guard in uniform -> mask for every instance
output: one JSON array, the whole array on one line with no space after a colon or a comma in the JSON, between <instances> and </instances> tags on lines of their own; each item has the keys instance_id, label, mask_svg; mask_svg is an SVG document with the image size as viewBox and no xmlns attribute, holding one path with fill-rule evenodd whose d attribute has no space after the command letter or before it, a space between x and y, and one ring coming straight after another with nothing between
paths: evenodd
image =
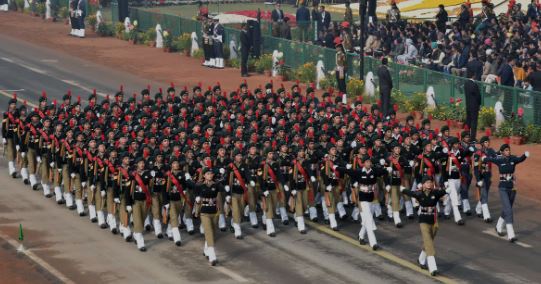
<instances>
[{"instance_id":1,"label":"guard in uniform","mask_svg":"<svg viewBox=\"0 0 541 284\"><path fill-rule=\"evenodd\" d=\"M236 149L233 154L234 158L233 162L229 166L225 190L226 192L230 192L232 215L232 226L234 230L234 234L237 239L242 239L243 237L240 225L242 220L242 214L244 206L248 197L248 189L247 185L248 175L248 167L243 161L242 153L240 150Z\"/></svg>"},{"instance_id":2,"label":"guard in uniform","mask_svg":"<svg viewBox=\"0 0 541 284\"><path fill-rule=\"evenodd\" d=\"M63 193L66 207L73 211L76 207L73 198L73 184L70 175L69 165L74 158L74 148L75 140L73 137L73 127L68 127L65 134L65 138L61 142L62 144L60 152L60 160L61 164L56 166L61 167L62 177L62 181L64 189Z\"/></svg>"},{"instance_id":3,"label":"guard in uniform","mask_svg":"<svg viewBox=\"0 0 541 284\"><path fill-rule=\"evenodd\" d=\"M133 180L130 191L127 191L128 195L126 199L126 209L128 213L132 210L133 228L133 238L134 238L138 249L143 252L146 251L143 234L145 217L147 216L147 211L150 207L151 203L151 196L149 186L151 183L151 177L150 173L146 168L145 161L140 157L136 162L136 169L133 173Z\"/></svg>"},{"instance_id":4,"label":"guard in uniform","mask_svg":"<svg viewBox=\"0 0 541 284\"><path fill-rule=\"evenodd\" d=\"M257 198L260 191L260 185L258 177L258 173L261 169L261 156L257 152L257 148L255 145L251 145L248 150L248 154L245 160L245 162L248 171L247 175L248 199L247 203L248 203L249 218L252 228L258 228L258 220L256 212L257 206Z\"/></svg>"},{"instance_id":5,"label":"guard in uniform","mask_svg":"<svg viewBox=\"0 0 541 284\"><path fill-rule=\"evenodd\" d=\"M391 144L392 152L387 159L386 164L387 168L386 169L388 173L388 177L386 180L386 190L390 195L390 205L388 205L387 213L392 212L392 218L397 229L402 227L402 222L400 218L400 202L401 196L400 192L403 187L404 169L409 163L404 156L401 155L401 147L396 141Z\"/></svg>"},{"instance_id":6,"label":"guard in uniform","mask_svg":"<svg viewBox=\"0 0 541 284\"><path fill-rule=\"evenodd\" d=\"M462 179L461 172L462 166L462 162L465 158L465 154L459 147L459 142L457 138L452 137L447 141L451 149L444 148L443 151L448 153L448 158L442 161L442 181L446 190L449 194L450 200L450 206L448 202L445 210L449 212L449 206L452 210L455 223L459 225L464 225L465 223L461 216L460 211L458 207L460 203L460 191Z\"/></svg>"},{"instance_id":7,"label":"guard in uniform","mask_svg":"<svg viewBox=\"0 0 541 284\"><path fill-rule=\"evenodd\" d=\"M73 148L73 157L68 162L69 177L71 178L71 183L72 187L75 192L75 203L78 215L82 217L86 215L84 209L83 200L83 196L84 190L86 186L86 173L84 167L84 163L86 157L84 153L84 134L79 131L75 135L75 144Z\"/></svg>"},{"instance_id":8,"label":"guard in uniform","mask_svg":"<svg viewBox=\"0 0 541 284\"><path fill-rule=\"evenodd\" d=\"M344 48L341 40L338 36L334 41L336 49L336 76L338 87L339 92L345 95L347 92L346 86L347 70L347 60Z\"/></svg>"},{"instance_id":9,"label":"guard in uniform","mask_svg":"<svg viewBox=\"0 0 541 284\"><path fill-rule=\"evenodd\" d=\"M213 20L214 24L213 25L213 41L215 61L215 67L221 69L225 68L224 67L223 48L223 42L224 30L223 26L219 23L219 19L220 18L216 17Z\"/></svg>"},{"instance_id":10,"label":"guard in uniform","mask_svg":"<svg viewBox=\"0 0 541 284\"><path fill-rule=\"evenodd\" d=\"M299 149L297 153L296 159L293 159L293 170L290 183L292 187L291 192L291 197L294 201L294 205L293 207L295 214L295 220L297 224L298 231L302 234L306 234L306 229L304 219L304 213L308 207L308 200L314 200L314 191L309 187L312 187L311 178L315 179L314 174L310 167L310 163L305 158L305 153L304 149Z\"/></svg>"},{"instance_id":11,"label":"guard in uniform","mask_svg":"<svg viewBox=\"0 0 541 284\"><path fill-rule=\"evenodd\" d=\"M51 121L49 117L42 118L43 124L41 129L39 129L40 136L39 141L39 147L37 159L38 163L38 169L40 173L41 184L43 191L44 196L48 198L52 197L50 189L50 166L49 161L51 161L51 153L52 143L50 135L52 134Z\"/></svg>"},{"instance_id":12,"label":"guard in uniform","mask_svg":"<svg viewBox=\"0 0 541 284\"><path fill-rule=\"evenodd\" d=\"M95 186L94 193L97 197L95 203L97 214L97 221L100 228L105 229L107 228L104 211L107 200L107 174L106 146L104 141L100 141L97 150L97 154L93 156L94 161L94 165L95 169L92 178L89 177L89 183L93 183ZM89 174L91 173L89 170Z\"/></svg>"},{"instance_id":13,"label":"guard in uniform","mask_svg":"<svg viewBox=\"0 0 541 284\"><path fill-rule=\"evenodd\" d=\"M184 173L181 170L179 162L176 158L171 161L171 171L166 174L167 178L165 194L164 195L164 209L165 215L169 217L168 220L167 234L170 239L172 238L176 246L181 246L181 237L179 229L179 216L184 202L184 206L188 206L191 210L192 206L190 201L186 195L185 189L189 187L187 181L191 180L191 176L188 172Z\"/></svg>"},{"instance_id":14,"label":"guard in uniform","mask_svg":"<svg viewBox=\"0 0 541 284\"><path fill-rule=\"evenodd\" d=\"M6 157L8 161L8 169L9 175L15 178L17 177L16 166L15 168L16 149L16 145L15 141L19 124L18 119L17 99L15 94L11 100L10 98L8 109L3 115L2 126L2 138L3 144L6 149Z\"/></svg>"},{"instance_id":15,"label":"guard in uniform","mask_svg":"<svg viewBox=\"0 0 541 284\"><path fill-rule=\"evenodd\" d=\"M130 159L127 152L122 153L121 162L120 166L116 170L118 175L117 179L116 187L114 190L114 201L118 206L120 221L119 230L126 242L130 242L133 236L130 227L129 216L132 210L132 206L128 207L128 200L132 186L133 182L132 178L129 173L130 169Z\"/></svg>"},{"instance_id":16,"label":"guard in uniform","mask_svg":"<svg viewBox=\"0 0 541 284\"><path fill-rule=\"evenodd\" d=\"M54 132L51 136L53 146L51 153L51 165L53 188L57 203L60 204L64 204L63 194L61 189L62 181L62 158L61 151L63 146L62 142L64 137L63 128L62 122L57 122Z\"/></svg>"},{"instance_id":17,"label":"guard in uniform","mask_svg":"<svg viewBox=\"0 0 541 284\"><path fill-rule=\"evenodd\" d=\"M266 159L262 166L260 180L261 190L263 194L262 201L261 199L263 212L262 221L266 230L267 235L271 237L275 237L275 229L273 221L274 215L276 211L276 207L278 203L279 195L284 193L280 191L280 187L283 183L283 178L277 162L275 162L273 149L266 149Z\"/></svg>"},{"instance_id":18,"label":"guard in uniform","mask_svg":"<svg viewBox=\"0 0 541 284\"><path fill-rule=\"evenodd\" d=\"M435 257L434 239L438 229L437 211L436 206L438 202L447 193L443 190L438 190L434 188L435 184L431 176L424 176L421 183L421 190L417 191L408 190L408 189L402 191L402 193L414 198L419 202L419 220L421 233L423 241L423 248L417 261L422 268L426 269L428 263L428 269L432 276L435 276L438 272Z\"/></svg>"},{"instance_id":19,"label":"guard in uniform","mask_svg":"<svg viewBox=\"0 0 541 284\"><path fill-rule=\"evenodd\" d=\"M336 231L338 230L338 226L335 214L336 210L336 203L340 200L341 192L340 181L341 175L337 169L342 163L338 158L336 154L336 146L329 144L328 153L326 157L323 161L320 171L323 183L324 189L324 202L321 206L328 211L329 221L330 228Z\"/></svg>"},{"instance_id":20,"label":"guard in uniform","mask_svg":"<svg viewBox=\"0 0 541 284\"><path fill-rule=\"evenodd\" d=\"M151 208L153 220L153 226L156 237L160 239L163 238L162 227L162 218L167 218L167 215L162 215L161 213L166 193L167 175L167 168L164 163L162 154L159 150L155 150L153 159L152 171L151 169L152 183L153 182L151 195L152 199L152 206Z\"/></svg>"},{"instance_id":21,"label":"guard in uniform","mask_svg":"<svg viewBox=\"0 0 541 284\"><path fill-rule=\"evenodd\" d=\"M478 202L476 206L476 212L478 216L483 218L485 222L489 223L493 222L491 216L488 206L488 193L490 189L491 185L492 171L492 166L490 162L482 161L482 157L485 156L491 157L496 156L496 152L490 147L490 141L488 136L483 136L480 140L481 149L476 152L474 156L474 172L477 181L476 185L479 191L479 195Z\"/></svg>"},{"instance_id":22,"label":"guard in uniform","mask_svg":"<svg viewBox=\"0 0 541 284\"><path fill-rule=\"evenodd\" d=\"M117 170L118 164L118 153L115 148L111 148L107 150L109 154L104 161L105 165L106 194L107 216L107 224L110 230L114 234L118 234L117 221L117 211L120 211L120 198L116 195L117 186L119 182L119 171Z\"/></svg>"},{"instance_id":23,"label":"guard in uniform","mask_svg":"<svg viewBox=\"0 0 541 284\"><path fill-rule=\"evenodd\" d=\"M492 163L499 167L500 181L498 186L499 188L500 198L502 206L502 212L496 226L497 233L501 236L503 235L503 225L506 224L507 237L510 242L515 242L517 239L514 231L513 222L514 221L512 209L516 195L516 189L514 188L515 180L515 176L514 174L516 165L526 160L530 155L527 150L522 156L518 157L511 154L511 150L509 144L503 144L500 148L500 156L484 157L482 161Z\"/></svg>"}]
</instances>

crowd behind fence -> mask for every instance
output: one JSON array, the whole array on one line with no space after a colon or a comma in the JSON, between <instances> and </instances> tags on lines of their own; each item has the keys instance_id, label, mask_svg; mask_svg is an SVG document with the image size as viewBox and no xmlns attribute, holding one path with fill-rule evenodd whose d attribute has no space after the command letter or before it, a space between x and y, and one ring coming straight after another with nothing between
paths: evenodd
<instances>
[{"instance_id":1,"label":"crowd behind fence","mask_svg":"<svg viewBox=\"0 0 541 284\"><path fill-rule=\"evenodd\" d=\"M420 92L426 92L431 85L434 89L436 104L446 104L452 98L464 98L464 82L468 79L413 66L390 63L394 86L407 96ZM481 88L482 100L482 105L493 107L498 100L502 103L507 116L521 108L524 110L524 122L541 125L541 93L527 90L482 82L477 82ZM285 65L296 68L308 62L316 63L321 59L327 71L334 70L336 50L311 44L269 36L268 25L262 24L262 53L271 53L275 50L283 52ZM201 40L202 34L201 23L194 19L183 18L177 15L165 14L134 7L130 7L129 13L131 21L137 20L139 29L143 31L154 27L159 23L163 29L169 30L174 37L178 36L184 33L191 33L195 31ZM348 76L355 78L359 78L360 67L359 62L360 58L359 54L348 53ZM232 39L239 45L239 38L240 30L226 25L224 42L227 46ZM364 73L373 72L376 76L380 61L372 57L365 57ZM112 22L118 22L117 4L112 2ZM377 87L377 77L374 78Z\"/></svg>"}]
</instances>

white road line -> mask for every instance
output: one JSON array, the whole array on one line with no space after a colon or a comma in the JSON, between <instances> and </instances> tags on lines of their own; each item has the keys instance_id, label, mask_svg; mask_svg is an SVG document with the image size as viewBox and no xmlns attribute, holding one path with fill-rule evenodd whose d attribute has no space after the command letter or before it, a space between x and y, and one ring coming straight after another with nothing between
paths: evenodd
<instances>
[{"instance_id":1,"label":"white road line","mask_svg":"<svg viewBox=\"0 0 541 284\"><path fill-rule=\"evenodd\" d=\"M64 283L69 284L75 284L75 282L70 279L41 258L33 253L32 251L25 249L21 249L21 245L15 240L4 234L0 232L0 238L6 240L15 250L16 248L18 253L23 253L33 261L42 267L54 276Z\"/></svg>"},{"instance_id":2,"label":"white road line","mask_svg":"<svg viewBox=\"0 0 541 284\"><path fill-rule=\"evenodd\" d=\"M502 236L500 236L496 233L494 229L487 229L483 231L482 232L482 233L496 237L503 240L508 241L506 237ZM532 248L532 245L527 244L519 241L517 241L514 243L522 247L527 248Z\"/></svg>"},{"instance_id":3,"label":"white road line","mask_svg":"<svg viewBox=\"0 0 541 284\"><path fill-rule=\"evenodd\" d=\"M5 57L1 57L1 59L7 62L13 63L14 61L11 59Z\"/></svg>"},{"instance_id":4,"label":"white road line","mask_svg":"<svg viewBox=\"0 0 541 284\"><path fill-rule=\"evenodd\" d=\"M5 90L0 90L1 91L10 93L8 92L22 92L26 90L24 89L17 89L11 90L3 89Z\"/></svg>"},{"instance_id":5,"label":"white road line","mask_svg":"<svg viewBox=\"0 0 541 284\"><path fill-rule=\"evenodd\" d=\"M8 62L15 64L27 69L36 73L42 74L43 75L48 73L44 70L27 65L19 62L15 62L15 61L9 58L3 57L1 59Z\"/></svg>"},{"instance_id":6,"label":"white road line","mask_svg":"<svg viewBox=\"0 0 541 284\"><path fill-rule=\"evenodd\" d=\"M77 87L90 93L94 92L93 91L93 89L86 87L83 85L75 81L71 80L60 80L63 82L67 84L71 85L75 87ZM105 98L107 95L107 94L100 92L96 92L96 94L100 96Z\"/></svg>"},{"instance_id":7,"label":"white road line","mask_svg":"<svg viewBox=\"0 0 541 284\"><path fill-rule=\"evenodd\" d=\"M39 61L46 63L58 63L58 60L56 59L42 59Z\"/></svg>"},{"instance_id":8,"label":"white road line","mask_svg":"<svg viewBox=\"0 0 541 284\"><path fill-rule=\"evenodd\" d=\"M249 280L243 277L237 273L229 269L222 266L215 266L213 268L228 276L234 280L238 282L245 283L250 282Z\"/></svg>"},{"instance_id":9,"label":"white road line","mask_svg":"<svg viewBox=\"0 0 541 284\"><path fill-rule=\"evenodd\" d=\"M1 90L0 90L0 95L7 97L11 99L14 96L10 93L5 92ZM37 108L39 106L35 104L34 104L27 100L27 105L33 108ZM19 97L18 100L21 104L22 102L20 98Z\"/></svg>"}]
</instances>

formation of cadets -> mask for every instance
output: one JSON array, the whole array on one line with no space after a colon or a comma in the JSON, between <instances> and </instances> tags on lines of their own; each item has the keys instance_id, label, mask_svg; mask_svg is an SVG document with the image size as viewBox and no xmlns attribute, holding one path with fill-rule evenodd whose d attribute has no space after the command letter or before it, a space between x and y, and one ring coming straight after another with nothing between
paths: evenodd
<instances>
[{"instance_id":1,"label":"formation of cadets","mask_svg":"<svg viewBox=\"0 0 541 284\"><path fill-rule=\"evenodd\" d=\"M493 221L487 203L493 164L500 167L500 193L503 209L496 228L501 235L505 224L509 241L517 240L513 230L514 168L529 155L518 157L510 155L510 147L504 143L498 153L490 147L489 137L485 136L477 144L470 140L469 131L464 131L457 137L450 136L449 128L432 129L429 119L418 125L411 116L401 124L393 111L389 117L382 117L377 104L366 106L359 100L350 105L343 104L341 94L335 97L333 89L316 98L313 85L304 91L296 84L288 91L282 86L275 91L272 82L251 92L244 81L236 92L225 93L218 83L204 92L200 84L189 92L186 87L178 93L172 84L164 94L161 89L152 97L149 87L127 99L122 89L112 98L98 99L94 91L84 108L79 97L74 103L70 93L64 95L62 103L50 102L44 92L39 101L39 107L32 110L12 99L3 119L2 134L10 175L15 178L20 176L25 184L73 210L81 216L89 215L91 221L115 234L120 233L127 242L134 239L140 251L145 251L143 232L153 230L157 238L169 238L178 246L182 245L181 229L192 235L198 230L205 236L204 253L212 265L216 263L214 239L216 227L222 231L230 229L238 240L243 238L241 224L245 219L254 228L263 227L269 237L275 237L274 219L278 217L284 226L289 224L288 209L301 235L306 233L305 218L326 223L335 231L348 218L362 223L358 240L377 250L375 218L382 220L386 217L399 229L404 225L402 218L411 219L418 215L424 243L418 263L433 274L437 273L433 240L437 230L438 217L451 218L459 225L464 225L464 215L476 214L487 222ZM470 186L478 197L474 209L470 205Z\"/></svg>"}]
</instances>

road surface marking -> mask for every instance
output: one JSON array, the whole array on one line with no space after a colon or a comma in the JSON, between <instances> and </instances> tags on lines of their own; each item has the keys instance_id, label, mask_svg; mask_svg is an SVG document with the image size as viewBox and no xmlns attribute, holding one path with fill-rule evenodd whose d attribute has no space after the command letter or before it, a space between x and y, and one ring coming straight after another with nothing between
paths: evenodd
<instances>
[{"instance_id":1,"label":"road surface marking","mask_svg":"<svg viewBox=\"0 0 541 284\"><path fill-rule=\"evenodd\" d=\"M13 94L8 93L4 91L0 90L0 95L7 97L11 99L13 96ZM38 107L38 105L34 104L27 100L27 105L31 107L36 108ZM20 99L17 100L20 101Z\"/></svg>"},{"instance_id":2,"label":"road surface marking","mask_svg":"<svg viewBox=\"0 0 541 284\"><path fill-rule=\"evenodd\" d=\"M48 63L58 63L58 60L56 59L42 59L41 62Z\"/></svg>"},{"instance_id":3,"label":"road surface marking","mask_svg":"<svg viewBox=\"0 0 541 284\"><path fill-rule=\"evenodd\" d=\"M7 62L13 63L14 61L8 58L4 57L1 58L1 59Z\"/></svg>"},{"instance_id":4,"label":"road surface marking","mask_svg":"<svg viewBox=\"0 0 541 284\"><path fill-rule=\"evenodd\" d=\"M75 81L71 80L60 80L63 82L70 85L77 87L90 93L93 93L93 89L86 87L83 85ZM107 94L100 92L96 92L96 94L102 97L107 97Z\"/></svg>"},{"instance_id":5,"label":"road surface marking","mask_svg":"<svg viewBox=\"0 0 541 284\"><path fill-rule=\"evenodd\" d=\"M482 233L496 237L503 240L508 241L508 239L504 236L500 236L496 233L494 229L487 229L483 231L482 232ZM514 243L522 247L527 248L532 248L532 245L527 244L519 241L517 241Z\"/></svg>"},{"instance_id":6,"label":"road surface marking","mask_svg":"<svg viewBox=\"0 0 541 284\"><path fill-rule=\"evenodd\" d=\"M233 271L225 267L221 266L214 266L213 268L224 274L228 276L234 280L238 282L246 283L250 281Z\"/></svg>"},{"instance_id":7,"label":"road surface marking","mask_svg":"<svg viewBox=\"0 0 541 284\"><path fill-rule=\"evenodd\" d=\"M18 63L11 59L10 58L2 57L1 59L7 62L9 62L27 69L36 73L42 74L43 75L48 73L44 70L27 65L22 63Z\"/></svg>"},{"instance_id":8,"label":"road surface marking","mask_svg":"<svg viewBox=\"0 0 541 284\"><path fill-rule=\"evenodd\" d=\"M22 92L25 90L23 89L9 90L5 89L4 90L0 90L0 91L9 92L7 93L12 92L10 93L15 92Z\"/></svg>"},{"instance_id":9,"label":"road surface marking","mask_svg":"<svg viewBox=\"0 0 541 284\"><path fill-rule=\"evenodd\" d=\"M27 249L23 249L19 243L15 240L4 234L0 232L0 237L8 242L13 248L17 249L17 253L23 253L33 261L39 265L58 279L62 282L68 284L75 284L75 282L70 279L52 266L41 258L33 253L33 252Z\"/></svg>"},{"instance_id":10,"label":"road surface marking","mask_svg":"<svg viewBox=\"0 0 541 284\"><path fill-rule=\"evenodd\" d=\"M432 278L439 281L443 283L456 283L456 281L450 278L443 276L438 276L434 277L426 270L422 269L416 264L412 262L399 257L389 252L382 250L373 251L368 245L360 245L358 240L357 240L339 232L333 230L325 226L306 220L305 219L306 224L312 227L321 232L339 239L348 243L354 246L375 254L387 260L404 267Z\"/></svg>"}]
</instances>

